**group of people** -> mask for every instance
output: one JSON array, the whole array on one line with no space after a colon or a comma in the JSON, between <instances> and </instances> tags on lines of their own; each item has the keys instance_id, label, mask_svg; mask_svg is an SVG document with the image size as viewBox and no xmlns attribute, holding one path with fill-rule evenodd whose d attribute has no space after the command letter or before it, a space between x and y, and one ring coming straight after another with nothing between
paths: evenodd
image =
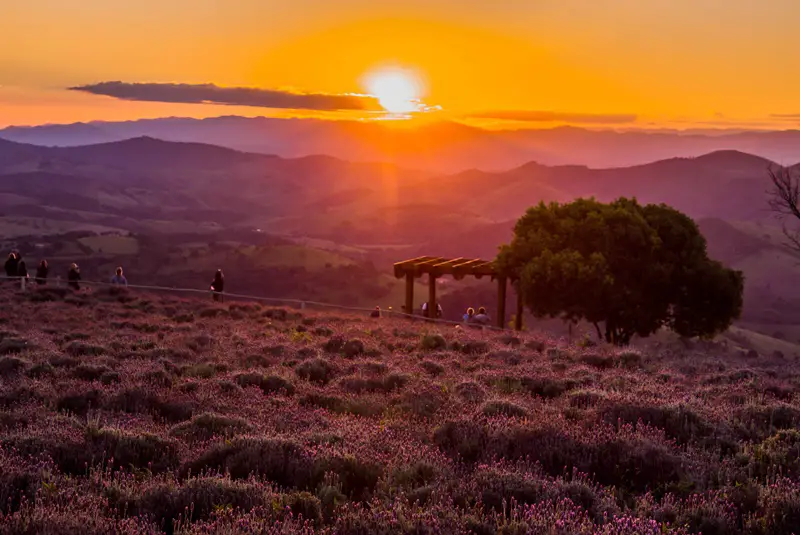
<instances>
[{"instance_id":1,"label":"group of people","mask_svg":"<svg viewBox=\"0 0 800 535\"><path fill-rule=\"evenodd\" d=\"M30 277L26 264L20 252L14 251L9 254L4 266L5 272L7 278L18 278L29 279ZM42 260L36 270L35 277L36 282L40 284L45 284L49 273L49 267L46 260Z\"/></svg>"},{"instance_id":2,"label":"group of people","mask_svg":"<svg viewBox=\"0 0 800 535\"><path fill-rule=\"evenodd\" d=\"M491 319L484 307L479 307L476 315L474 308L469 307L463 317L463 322L467 324L475 325L480 326L491 326Z\"/></svg>"},{"instance_id":3,"label":"group of people","mask_svg":"<svg viewBox=\"0 0 800 535\"><path fill-rule=\"evenodd\" d=\"M469 307L464 314L462 318L464 324L466 324L478 327L491 326L491 318L484 307L479 307L477 313L474 308ZM379 318L383 316L383 312L379 306L376 306L371 313L370 316L374 318ZM441 304L437 303L437 309L436 318L440 320L443 316L443 309ZM421 304L421 315L427 317L428 307L428 302ZM401 308L404 314L406 313L406 308L404 304ZM392 309L390 306L388 311L391 316Z\"/></svg>"},{"instance_id":4,"label":"group of people","mask_svg":"<svg viewBox=\"0 0 800 535\"><path fill-rule=\"evenodd\" d=\"M9 255L4 265L6 278L11 279L22 279L29 280L30 276L26 264L21 255L18 251L12 251ZM34 278L34 282L39 285L46 285L50 272L50 268L47 260L41 260L36 270ZM79 290L81 278L80 268L76 263L72 263L67 274L67 283L69 287L75 290ZM110 281L114 285L127 286L128 282L124 275L122 267L117 267Z\"/></svg>"},{"instance_id":5,"label":"group of people","mask_svg":"<svg viewBox=\"0 0 800 535\"><path fill-rule=\"evenodd\" d=\"M4 266L6 278L12 280L19 279L30 280L30 276L25 262L18 251L12 251L8 256ZM211 283L210 290L215 301L221 301L224 290L224 275L222 270L218 268ZM79 290L81 286L81 275L80 268L76 263L72 263L67 274L67 286L75 290ZM42 260L39 264L33 279L37 285L47 285L50 268L46 260ZM110 280L110 284L117 286L129 286L122 267L117 267L114 274Z\"/></svg>"}]
</instances>

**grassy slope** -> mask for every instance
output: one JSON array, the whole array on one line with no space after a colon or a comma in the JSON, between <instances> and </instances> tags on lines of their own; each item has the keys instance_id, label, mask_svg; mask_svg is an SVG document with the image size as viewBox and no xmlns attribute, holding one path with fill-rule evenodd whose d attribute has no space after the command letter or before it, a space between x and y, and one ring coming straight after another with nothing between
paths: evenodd
<instances>
[{"instance_id":1,"label":"grassy slope","mask_svg":"<svg viewBox=\"0 0 800 535\"><path fill-rule=\"evenodd\" d=\"M214 304L159 295L99 292L79 295L50 290L19 294L9 289L0 291L0 492L7 513L0 513L0 533L56 533L172 532L173 520L184 514L180 533L250 533L276 526L276 533L371 533L394 524L393 533L422 533L437 523L439 533L496 533L514 523L513 533L551 533L552 525L562 524L562 533L676 533L707 531L710 524L727 534L789 533L794 529L800 488L795 481L773 479L775 473L800 476L793 427L800 423L800 366L795 358L750 358L718 346L703 350L668 348L646 353L564 347L542 335L511 336L403 321L265 308L254 304ZM512 514L497 515L510 500L536 504L533 510L511 505ZM313 521L305 531L288 511ZM371 499L369 508L352 506Z\"/></svg>"}]
</instances>

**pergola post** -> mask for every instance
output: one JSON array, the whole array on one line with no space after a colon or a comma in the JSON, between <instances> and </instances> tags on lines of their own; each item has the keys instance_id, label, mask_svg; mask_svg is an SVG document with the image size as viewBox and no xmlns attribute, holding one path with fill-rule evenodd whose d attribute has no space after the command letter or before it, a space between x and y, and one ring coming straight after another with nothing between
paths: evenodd
<instances>
[{"instance_id":1,"label":"pergola post","mask_svg":"<svg viewBox=\"0 0 800 535\"><path fill-rule=\"evenodd\" d=\"M437 304L436 291L436 278L433 274L429 274L429 288L428 311L428 317L432 319L436 317Z\"/></svg>"},{"instance_id":2,"label":"pergola post","mask_svg":"<svg viewBox=\"0 0 800 535\"><path fill-rule=\"evenodd\" d=\"M523 297L523 293L520 281L517 281L517 307L515 321L515 328L517 331L521 331L523 326L524 300Z\"/></svg>"},{"instance_id":3,"label":"pergola post","mask_svg":"<svg viewBox=\"0 0 800 535\"><path fill-rule=\"evenodd\" d=\"M406 285L405 306L406 308L405 313L409 315L413 315L414 299L414 276L413 272L407 272L406 275Z\"/></svg>"},{"instance_id":4,"label":"pergola post","mask_svg":"<svg viewBox=\"0 0 800 535\"><path fill-rule=\"evenodd\" d=\"M506 297L507 293L507 282L506 278L501 276L497 278L498 284L498 297L497 324L500 329L504 328L505 324Z\"/></svg>"}]
</instances>

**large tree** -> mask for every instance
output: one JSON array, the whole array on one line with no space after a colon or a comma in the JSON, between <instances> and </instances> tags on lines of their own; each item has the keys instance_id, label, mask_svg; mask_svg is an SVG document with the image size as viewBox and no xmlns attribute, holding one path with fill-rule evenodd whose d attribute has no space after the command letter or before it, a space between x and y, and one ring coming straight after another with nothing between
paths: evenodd
<instances>
[{"instance_id":1,"label":"large tree","mask_svg":"<svg viewBox=\"0 0 800 535\"><path fill-rule=\"evenodd\" d=\"M708 258L705 240L694 221L685 215L665 205L640 205L634 200L622 198L608 205L591 199L580 199L568 204L541 204L532 208L517 222L512 243L501 247L497 262L500 269L516 279L522 290L526 304L536 317L558 317L571 321L585 320L594 324L599 336L608 342L620 345L628 344L634 335L647 336L662 327L668 327L683 336L709 337L725 330L740 316L742 306L743 278L741 272L731 270Z\"/></svg>"}]
</instances>

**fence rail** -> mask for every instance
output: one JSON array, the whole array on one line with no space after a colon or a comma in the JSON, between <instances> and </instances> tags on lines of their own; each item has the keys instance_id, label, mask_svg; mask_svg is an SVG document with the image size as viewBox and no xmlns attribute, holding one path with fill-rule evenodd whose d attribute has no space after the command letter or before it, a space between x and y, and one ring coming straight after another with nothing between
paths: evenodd
<instances>
[{"instance_id":1,"label":"fence rail","mask_svg":"<svg viewBox=\"0 0 800 535\"><path fill-rule=\"evenodd\" d=\"M339 310L355 313L372 313L375 308L368 308L289 298L266 297L249 294L244 294L220 292L223 297L261 302L277 305L294 305L302 309L310 307ZM213 291L203 289L130 284L123 286L103 281L79 280L78 284L97 287L115 287L136 290L190 294L212 295ZM463 322L434 318L386 309L381 309L382 317L402 318L446 325L464 325ZM0 281L19 281L21 291L27 291L28 287L47 287L43 285L38 285L35 277L28 278L0 276ZM477 326L473 324L469 327L502 332L512 329L488 325ZM57 288L70 283L61 278L53 279L47 278L47 285L56 280Z\"/></svg>"}]
</instances>

